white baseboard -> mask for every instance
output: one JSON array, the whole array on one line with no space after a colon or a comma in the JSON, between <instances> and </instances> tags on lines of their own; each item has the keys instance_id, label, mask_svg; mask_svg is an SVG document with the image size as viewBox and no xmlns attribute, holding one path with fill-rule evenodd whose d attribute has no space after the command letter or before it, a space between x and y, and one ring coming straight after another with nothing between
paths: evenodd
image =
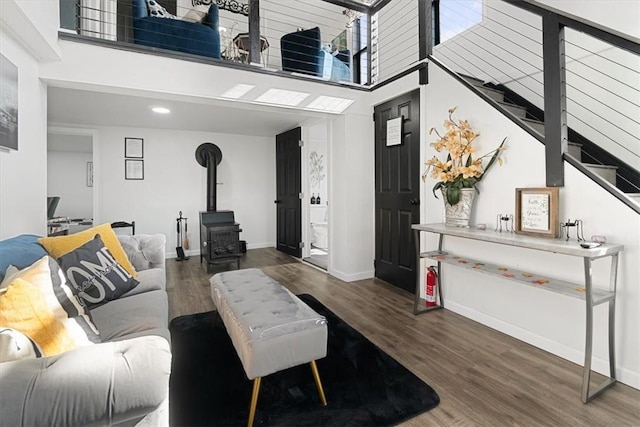
<instances>
[{"instance_id":1,"label":"white baseboard","mask_svg":"<svg viewBox=\"0 0 640 427\"><path fill-rule=\"evenodd\" d=\"M350 274L346 273L333 269L329 269L328 272L331 275L345 282L350 282L367 279L374 277L374 270L366 271L355 273Z\"/></svg>"},{"instance_id":2,"label":"white baseboard","mask_svg":"<svg viewBox=\"0 0 640 427\"><path fill-rule=\"evenodd\" d=\"M446 301L445 306L449 310L518 339L583 367L584 361L584 352L567 346L563 344L533 333L465 306L450 301ZM616 369L616 375L619 382L626 384L636 389L640 389L640 374L618 366ZM609 368L608 361L597 357L593 357L592 362L592 370L608 376Z\"/></svg>"},{"instance_id":3,"label":"white baseboard","mask_svg":"<svg viewBox=\"0 0 640 427\"><path fill-rule=\"evenodd\" d=\"M266 243L253 243L251 244L247 243L247 249L252 249L271 248L275 248L276 246L277 245L273 242L268 242Z\"/></svg>"}]
</instances>

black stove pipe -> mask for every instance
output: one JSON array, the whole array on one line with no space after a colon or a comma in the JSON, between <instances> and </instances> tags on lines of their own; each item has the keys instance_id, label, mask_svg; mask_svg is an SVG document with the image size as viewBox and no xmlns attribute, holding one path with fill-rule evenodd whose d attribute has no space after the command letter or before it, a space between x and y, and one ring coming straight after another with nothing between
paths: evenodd
<instances>
[{"instance_id":1,"label":"black stove pipe","mask_svg":"<svg viewBox=\"0 0 640 427\"><path fill-rule=\"evenodd\" d=\"M211 143L202 143L196 150L196 159L200 165L207 168L207 195L206 200L207 212L212 212L217 211L217 165L219 165L222 159L222 154L220 148Z\"/></svg>"},{"instance_id":2,"label":"black stove pipe","mask_svg":"<svg viewBox=\"0 0 640 427\"><path fill-rule=\"evenodd\" d=\"M207 153L207 212L217 211L217 161L215 153L212 150Z\"/></svg>"}]
</instances>

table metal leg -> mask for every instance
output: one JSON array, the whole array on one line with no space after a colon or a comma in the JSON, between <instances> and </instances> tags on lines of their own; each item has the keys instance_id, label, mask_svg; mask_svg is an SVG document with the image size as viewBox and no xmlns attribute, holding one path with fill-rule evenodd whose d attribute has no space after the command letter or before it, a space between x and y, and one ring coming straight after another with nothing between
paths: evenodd
<instances>
[{"instance_id":1,"label":"table metal leg","mask_svg":"<svg viewBox=\"0 0 640 427\"><path fill-rule=\"evenodd\" d=\"M420 230L414 230L414 239L416 255L416 285L414 298L413 315L422 314L434 310L443 308L444 304L442 296L441 279L441 263L438 261L438 288L440 303L438 305L420 309L419 306L421 301L420 294L422 284L420 270L422 258L420 254ZM444 235L440 235L439 250L442 250L443 239Z\"/></svg>"},{"instance_id":2,"label":"table metal leg","mask_svg":"<svg viewBox=\"0 0 640 427\"><path fill-rule=\"evenodd\" d=\"M593 311L592 286L591 259L586 257L584 259L585 286L586 292L586 321L585 360L583 370L583 379L581 397L583 403L587 403L605 390L614 385L616 381L615 374L615 292L617 277L617 266L618 256L616 253L612 258L610 281L610 288L613 292L613 296L608 302L608 306L609 314L608 318L609 324L608 332L610 376L591 393L589 393L592 357L593 335Z\"/></svg>"}]
</instances>

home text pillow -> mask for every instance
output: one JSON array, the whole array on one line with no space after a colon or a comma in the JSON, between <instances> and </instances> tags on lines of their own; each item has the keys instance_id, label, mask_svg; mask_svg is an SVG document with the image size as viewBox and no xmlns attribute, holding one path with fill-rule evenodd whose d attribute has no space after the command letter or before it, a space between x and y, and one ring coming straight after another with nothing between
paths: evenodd
<instances>
[{"instance_id":1,"label":"home text pillow","mask_svg":"<svg viewBox=\"0 0 640 427\"><path fill-rule=\"evenodd\" d=\"M77 334L64 323L54 315L53 311L48 307L45 295L34 285L21 278L16 278L4 294L0 295L0 325L19 331L27 336L37 344L44 356L51 356L62 353L83 345L92 344L81 334Z\"/></svg>"},{"instance_id":2,"label":"home text pillow","mask_svg":"<svg viewBox=\"0 0 640 427\"><path fill-rule=\"evenodd\" d=\"M130 262L115 233L108 222L107 223L76 233L64 236L40 238L38 241L53 258L57 259L93 239L96 234L99 234L104 244L113 255L120 265L122 265L134 278L138 275Z\"/></svg>"},{"instance_id":3,"label":"home text pillow","mask_svg":"<svg viewBox=\"0 0 640 427\"><path fill-rule=\"evenodd\" d=\"M7 285L7 289L16 279L22 279L37 287L45 298L48 307L53 313L55 317L76 326L67 326L83 334L86 340L93 342L101 342L98 329L93 323L90 314L83 301L78 298L67 284L64 275L55 260L46 255L30 266L21 270L14 270L11 274L6 276L1 286ZM0 326L8 326L1 323Z\"/></svg>"},{"instance_id":4,"label":"home text pillow","mask_svg":"<svg viewBox=\"0 0 640 427\"><path fill-rule=\"evenodd\" d=\"M124 267L120 265L103 242L99 234L94 239L57 259L60 266L74 292L85 302L90 309L101 305L118 298L138 285L139 283Z\"/></svg>"},{"instance_id":5,"label":"home text pillow","mask_svg":"<svg viewBox=\"0 0 640 427\"><path fill-rule=\"evenodd\" d=\"M42 356L42 352L34 341L24 334L14 329L0 327L0 363L15 360L32 359L37 358Z\"/></svg>"},{"instance_id":6,"label":"home text pillow","mask_svg":"<svg viewBox=\"0 0 640 427\"><path fill-rule=\"evenodd\" d=\"M169 12L155 0L146 0L148 10L150 16L155 17L171 19L177 19L177 17Z\"/></svg>"},{"instance_id":7,"label":"home text pillow","mask_svg":"<svg viewBox=\"0 0 640 427\"><path fill-rule=\"evenodd\" d=\"M204 20L210 9L211 5L197 5L188 11L181 19L183 21L195 23L200 23Z\"/></svg>"}]
</instances>

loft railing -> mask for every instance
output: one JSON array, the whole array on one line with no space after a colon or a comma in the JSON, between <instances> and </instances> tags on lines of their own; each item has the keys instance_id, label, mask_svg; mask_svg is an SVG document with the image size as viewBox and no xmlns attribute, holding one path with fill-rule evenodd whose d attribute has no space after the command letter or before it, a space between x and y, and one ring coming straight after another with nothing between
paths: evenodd
<instances>
[{"instance_id":1,"label":"loft railing","mask_svg":"<svg viewBox=\"0 0 640 427\"><path fill-rule=\"evenodd\" d=\"M317 0L153 0L158 5L155 25L139 23L141 8L133 6L137 2L144 5L144 15L151 12L146 0L60 0L61 26L65 38L73 37L70 33L80 35L74 40L98 43L108 46L110 42L118 43L120 48L140 49L151 53L207 59L218 65L244 66L272 71L282 71L290 75L364 87L371 87L405 72L418 64L418 16L416 12L420 0L387 1ZM206 15L200 25L210 26L218 35L210 39L195 40L203 34L176 30L170 19L183 20L194 14L194 9L206 9L212 2L219 8L219 20L212 23ZM202 45L194 51L187 51L175 46L189 42ZM158 25L159 11L165 16L165 25Z\"/></svg>"},{"instance_id":2,"label":"loft railing","mask_svg":"<svg viewBox=\"0 0 640 427\"><path fill-rule=\"evenodd\" d=\"M545 122L541 137L546 147L547 186L562 186L564 180L562 163L564 158L585 172L584 164L616 164L617 188L626 193L640 193L640 106L638 102L640 91L640 47L636 39L525 1L478 2L447 0L435 1L438 11L434 33L441 38L431 52L434 58L459 74L475 77L506 92L506 101L527 106L527 118ZM568 153L568 142L583 143L581 159ZM639 213L640 207L613 189L614 194ZM459 8L462 2L468 7Z\"/></svg>"}]
</instances>

